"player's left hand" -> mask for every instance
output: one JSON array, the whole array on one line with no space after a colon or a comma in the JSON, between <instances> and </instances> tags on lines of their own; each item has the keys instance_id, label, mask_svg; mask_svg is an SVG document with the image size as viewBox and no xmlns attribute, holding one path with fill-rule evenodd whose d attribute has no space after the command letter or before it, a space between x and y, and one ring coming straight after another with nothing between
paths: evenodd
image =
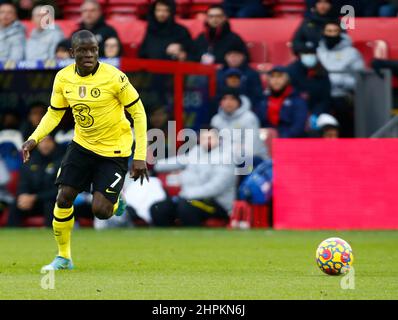
<instances>
[{"instance_id":1,"label":"player's left hand","mask_svg":"<svg viewBox=\"0 0 398 320\"><path fill-rule=\"evenodd\" d=\"M139 179L140 177L140 182L142 186L144 179L145 178L149 183L149 179L147 169L146 161L142 160L133 160L133 164L130 173L130 178L133 178L134 180L135 181Z\"/></svg>"}]
</instances>

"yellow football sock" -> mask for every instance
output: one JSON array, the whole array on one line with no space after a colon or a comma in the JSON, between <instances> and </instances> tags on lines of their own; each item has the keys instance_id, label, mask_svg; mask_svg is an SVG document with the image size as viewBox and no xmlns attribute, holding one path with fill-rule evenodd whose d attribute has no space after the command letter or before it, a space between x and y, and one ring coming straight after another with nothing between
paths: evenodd
<instances>
[{"instance_id":1,"label":"yellow football sock","mask_svg":"<svg viewBox=\"0 0 398 320\"><path fill-rule=\"evenodd\" d=\"M53 228L54 232L55 239L58 245L58 251L59 249L58 255L65 258L70 259L71 257L71 234L74 224L73 206L70 208L59 208L56 203L54 210Z\"/></svg>"}]
</instances>

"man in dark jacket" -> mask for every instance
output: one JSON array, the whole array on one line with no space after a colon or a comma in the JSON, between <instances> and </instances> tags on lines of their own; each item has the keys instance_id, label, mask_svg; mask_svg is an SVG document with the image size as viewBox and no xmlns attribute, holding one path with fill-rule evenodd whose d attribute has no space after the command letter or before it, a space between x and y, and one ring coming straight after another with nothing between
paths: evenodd
<instances>
[{"instance_id":1,"label":"man in dark jacket","mask_svg":"<svg viewBox=\"0 0 398 320\"><path fill-rule=\"evenodd\" d=\"M331 106L331 85L328 73L318 60L315 47L309 46L298 53L299 59L288 66L288 72L292 85L302 94L306 96L310 113L316 116L322 113L328 113Z\"/></svg>"},{"instance_id":2,"label":"man in dark jacket","mask_svg":"<svg viewBox=\"0 0 398 320\"><path fill-rule=\"evenodd\" d=\"M118 38L118 35L115 29L107 24L102 13L101 6L96 0L85 0L81 7L81 17L82 21L78 30L77 31L85 29L91 31L96 37L98 41L99 45L99 56L104 58L104 44L107 39L113 37Z\"/></svg>"},{"instance_id":3,"label":"man in dark jacket","mask_svg":"<svg viewBox=\"0 0 398 320\"><path fill-rule=\"evenodd\" d=\"M63 155L57 150L57 146L52 136L48 136L38 145L38 149L31 154L31 160L28 165L24 165L21 170L16 202L11 208L8 224L10 226L20 226L23 217L40 214L45 215L46 226L51 226L54 203L58 190L54 187L54 183L60 163Z\"/></svg>"},{"instance_id":4,"label":"man in dark jacket","mask_svg":"<svg viewBox=\"0 0 398 320\"><path fill-rule=\"evenodd\" d=\"M306 17L295 33L292 41L293 45L293 50L296 54L301 51L305 48L306 44L310 43L316 47L317 47L321 37L324 26L326 23L332 20L336 20L336 16L333 9L333 4L331 0L317 0L314 6L312 11L307 18Z\"/></svg>"},{"instance_id":5,"label":"man in dark jacket","mask_svg":"<svg viewBox=\"0 0 398 320\"><path fill-rule=\"evenodd\" d=\"M259 73L252 69L247 62L248 58L246 55L245 49L240 46L237 46L229 48L225 55L225 59L224 65L222 69L218 71L217 76L217 91L222 93L226 86L226 80L227 76L231 73L231 70L237 69L241 72L240 81L240 88L241 94L246 95L250 99L252 108L256 108L258 106L263 102L264 98L262 85Z\"/></svg>"},{"instance_id":6,"label":"man in dark jacket","mask_svg":"<svg viewBox=\"0 0 398 320\"><path fill-rule=\"evenodd\" d=\"M226 53L232 47L240 47L247 57L249 57L246 45L240 37L240 36L231 31L230 25L228 19L222 6L218 5L214 5L209 8L207 12L207 17L205 26L205 30L195 41L196 59L205 64L217 63L222 64Z\"/></svg>"},{"instance_id":7,"label":"man in dark jacket","mask_svg":"<svg viewBox=\"0 0 398 320\"><path fill-rule=\"evenodd\" d=\"M305 134L306 123L308 115L308 109L306 101L302 98L290 83L289 77L286 67L275 66L269 73L268 83L269 85L269 91L265 105L256 112L261 122L262 126L275 128L278 132L279 137L284 138L290 138L303 137Z\"/></svg>"},{"instance_id":8,"label":"man in dark jacket","mask_svg":"<svg viewBox=\"0 0 398 320\"><path fill-rule=\"evenodd\" d=\"M147 59L170 59L167 53L170 46L177 43L182 45L189 55L192 49L192 40L189 31L184 27L175 22L176 6L174 0L157 0L152 4L148 17L148 24L146 34L139 51L139 57Z\"/></svg>"}]
</instances>

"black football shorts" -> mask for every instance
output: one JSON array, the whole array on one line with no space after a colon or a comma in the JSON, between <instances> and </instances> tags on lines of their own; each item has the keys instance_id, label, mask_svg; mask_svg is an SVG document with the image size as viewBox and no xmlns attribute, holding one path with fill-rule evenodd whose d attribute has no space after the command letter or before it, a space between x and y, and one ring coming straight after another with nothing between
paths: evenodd
<instances>
[{"instance_id":1,"label":"black football shorts","mask_svg":"<svg viewBox=\"0 0 398 320\"><path fill-rule=\"evenodd\" d=\"M57 186L62 185L69 186L81 192L84 191L98 191L114 204L118 201L119 195L123 187L124 182L128 169L128 157L104 157L84 148L75 142L73 140L69 145L60 167L55 183Z\"/></svg>"}]
</instances>

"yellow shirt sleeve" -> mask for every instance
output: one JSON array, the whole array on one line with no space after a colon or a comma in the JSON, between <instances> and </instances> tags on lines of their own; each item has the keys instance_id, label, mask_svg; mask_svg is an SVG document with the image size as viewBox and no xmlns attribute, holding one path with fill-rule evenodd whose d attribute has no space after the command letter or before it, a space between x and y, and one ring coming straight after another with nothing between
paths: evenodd
<instances>
[{"instance_id":1,"label":"yellow shirt sleeve","mask_svg":"<svg viewBox=\"0 0 398 320\"><path fill-rule=\"evenodd\" d=\"M50 103L53 108L60 109L64 109L69 107L68 103L65 98L63 94L63 85L60 74L57 74L54 80L53 88L51 96L51 101Z\"/></svg>"},{"instance_id":2,"label":"yellow shirt sleeve","mask_svg":"<svg viewBox=\"0 0 398 320\"><path fill-rule=\"evenodd\" d=\"M47 112L40 122L36 129L28 139L28 140L33 139L38 143L46 136L54 130L60 122L66 110L69 107L63 95L63 88L58 73L54 81L53 89L51 97L51 106L48 108Z\"/></svg>"},{"instance_id":3,"label":"yellow shirt sleeve","mask_svg":"<svg viewBox=\"0 0 398 320\"><path fill-rule=\"evenodd\" d=\"M136 160L146 160L147 144L147 122L145 110L142 102L137 91L131 84L125 74L120 73L116 82L118 85L116 89L117 91L117 96L119 100L125 108L126 111L131 115L134 122L135 143L135 147L134 158Z\"/></svg>"}]
</instances>

